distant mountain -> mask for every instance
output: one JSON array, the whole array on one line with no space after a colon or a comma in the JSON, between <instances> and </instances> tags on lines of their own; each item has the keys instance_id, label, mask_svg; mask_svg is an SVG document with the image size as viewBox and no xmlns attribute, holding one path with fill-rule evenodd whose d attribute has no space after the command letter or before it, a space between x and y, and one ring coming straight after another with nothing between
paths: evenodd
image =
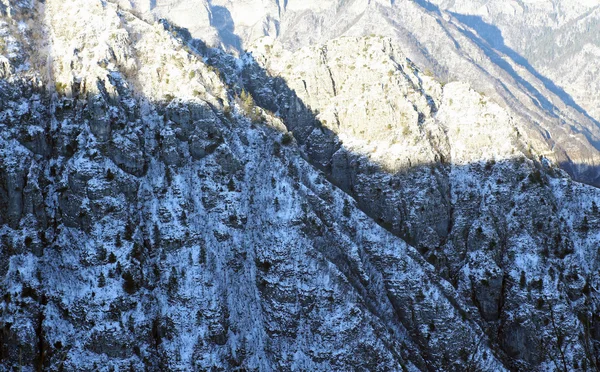
<instances>
[{"instance_id":1,"label":"distant mountain","mask_svg":"<svg viewBox=\"0 0 600 372\"><path fill-rule=\"evenodd\" d=\"M573 1L556 0L552 1L527 1L523 2L489 1L434 1L440 8L456 16L461 22L470 27L493 47L508 56L540 78L546 87L568 104L574 107L581 105L580 111L585 112L597 122L600 118L600 105L597 98L600 88L597 77L599 73L597 61L600 51L600 4L596 1Z\"/></svg>"}]
</instances>

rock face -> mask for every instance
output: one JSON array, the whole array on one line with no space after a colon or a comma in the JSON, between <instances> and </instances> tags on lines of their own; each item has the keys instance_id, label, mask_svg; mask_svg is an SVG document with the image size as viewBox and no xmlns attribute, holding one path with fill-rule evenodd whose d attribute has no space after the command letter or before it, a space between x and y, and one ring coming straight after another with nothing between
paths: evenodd
<instances>
[{"instance_id":1,"label":"rock face","mask_svg":"<svg viewBox=\"0 0 600 372\"><path fill-rule=\"evenodd\" d=\"M496 49L502 50L530 71L543 77L544 83L567 101L572 100L597 121L600 117L600 106L596 98L600 89L597 77L599 72L595 61L600 50L600 37L597 31L600 20L600 8L597 2L591 1L572 2L557 0L549 1L499 2L467 1L434 1L440 8L453 14L462 22L471 28Z\"/></svg>"},{"instance_id":2,"label":"rock face","mask_svg":"<svg viewBox=\"0 0 600 372\"><path fill-rule=\"evenodd\" d=\"M592 1L573 2L569 0L521 1L401 1L375 1L357 0L340 2L332 0L310 1L214 0L208 5L214 14L222 15L226 22L203 16L179 24L191 30L201 27L211 29L218 37L207 36L207 31L192 35L215 45L238 50L249 49L258 38L265 36L282 44L285 50L294 50L311 45L320 45L341 36L367 36L372 34L390 37L397 48L420 68L444 82L461 81L486 94L520 121L539 151L559 165L578 181L599 186L600 144L597 58L600 45L597 29L599 17L597 3ZM188 9L193 2L189 0L170 0L162 7L148 13L148 17L168 18L177 24L181 16L180 7Z\"/></svg>"},{"instance_id":3,"label":"rock face","mask_svg":"<svg viewBox=\"0 0 600 372\"><path fill-rule=\"evenodd\" d=\"M8 42L0 58L0 366L7 370L272 370L475 370L590 370L600 366L599 268L600 191L574 181L551 160L539 138L529 134L529 122L462 82L442 83L417 67L391 37L345 37L292 52L269 40L260 40L249 53L236 56L209 47L168 22L150 22L127 4L94 0L47 0L43 2L0 2L0 27ZM149 11L177 4L159 1L147 3ZM300 12L301 4L284 3L282 7ZM223 18L221 31L234 32Z\"/></svg>"},{"instance_id":4,"label":"rock face","mask_svg":"<svg viewBox=\"0 0 600 372\"><path fill-rule=\"evenodd\" d=\"M464 300L477 309L477 316L507 358L510 369L563 368L550 365L543 345L563 343L549 340L549 335L560 334L595 312L597 299L583 295L588 275L594 276L597 268L584 274L579 270L595 260L597 254L589 224L599 200L586 199L597 190L572 183L565 174L538 153L519 122L514 120L504 109L460 83L440 84L421 73L384 38L337 38L320 48L309 48L287 55L266 44L258 45L253 53L258 62L249 65L246 80L257 101L283 117L308 158L328 175L330 180L355 198L360 208L381 225L413 245L462 295ZM570 295L562 283L565 270L574 272L581 292ZM305 102L320 120L310 122L295 113L294 102ZM576 311L558 316L555 309L576 309L578 303L591 305L583 316ZM570 319L571 325L557 326L551 319ZM583 208L575 214L572 206L583 202ZM574 252L588 251L581 262ZM260 74L262 70L270 71L275 78ZM281 88L280 81L285 81L290 87ZM581 345L584 355L590 347ZM566 369L581 367L578 362Z\"/></svg>"}]
</instances>

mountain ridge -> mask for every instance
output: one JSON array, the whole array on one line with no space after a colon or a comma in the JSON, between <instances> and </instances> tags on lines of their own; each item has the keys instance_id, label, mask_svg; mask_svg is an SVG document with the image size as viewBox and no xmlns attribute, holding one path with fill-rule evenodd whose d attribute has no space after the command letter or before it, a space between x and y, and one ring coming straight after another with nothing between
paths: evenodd
<instances>
[{"instance_id":1,"label":"mountain ridge","mask_svg":"<svg viewBox=\"0 0 600 372\"><path fill-rule=\"evenodd\" d=\"M338 36L365 36L372 33L388 36L423 70L430 70L443 81L466 81L476 89L489 95L522 121L529 124L529 134L539 142L537 146L579 181L596 185L598 157L598 119L593 116L596 110L586 102L585 107L592 110L590 115L581 105L581 93L574 99L550 79L545 77L506 45L495 49L492 39L486 40L470 31L470 22L461 22L466 18L452 13L452 9L443 2L371 2L357 1L337 6L335 2L305 3L288 2L285 12L273 26L263 27L262 23L238 24L249 12L244 10L252 4L254 18L261 14L266 23L279 13L274 11L275 7L256 2L234 3L213 1L210 6L226 7L226 34L238 35L244 46L250 46L256 38L266 34L280 41L286 49L294 50L311 43L321 44ZM588 90L586 96L593 97L593 79L576 87L561 81L571 92ZM185 28L201 23L211 28L209 16L205 21L200 20L174 22ZM164 11L156 16L167 18L178 15L176 11ZM563 68L558 75L553 73L551 77L568 75ZM186 1L172 1L168 4L182 4ZM220 43L208 37L209 44ZM458 10L471 9L464 6ZM543 73L549 71L543 66Z\"/></svg>"},{"instance_id":2,"label":"mountain ridge","mask_svg":"<svg viewBox=\"0 0 600 372\"><path fill-rule=\"evenodd\" d=\"M417 67L389 38L343 38L277 56L277 44L263 41L239 57L207 46L167 22L146 22L113 3L49 0L21 10L46 29L53 57L48 65L25 68L43 48L27 46L28 29L1 84L0 195L2 286L0 354L2 366L49 369L218 370L551 370L596 368L600 321L598 317L598 189L575 182L542 154L508 111L462 82L444 84ZM371 102L360 117L351 102L360 104L359 93ZM384 163L391 147L400 157L400 163ZM13 37L19 30L12 18L5 19ZM512 142L497 143L500 136L510 136Z\"/></svg>"}]
</instances>

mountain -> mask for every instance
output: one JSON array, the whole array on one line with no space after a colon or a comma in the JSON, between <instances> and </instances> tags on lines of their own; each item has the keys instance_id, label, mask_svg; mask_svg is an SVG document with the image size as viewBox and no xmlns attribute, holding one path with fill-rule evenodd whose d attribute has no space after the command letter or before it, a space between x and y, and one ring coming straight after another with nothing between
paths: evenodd
<instances>
[{"instance_id":1,"label":"mountain","mask_svg":"<svg viewBox=\"0 0 600 372\"><path fill-rule=\"evenodd\" d=\"M600 23L600 4L594 1L569 2L556 1L518 2L488 2L479 1L473 2L437 1L436 4L445 11L449 12L475 31L494 48L501 51L533 73L538 75L546 87L553 91L567 103L575 107L578 105L597 121L600 116L600 106L595 98L600 90L597 80L598 66L594 62L598 56L600 41L597 30Z\"/></svg>"},{"instance_id":2,"label":"mountain","mask_svg":"<svg viewBox=\"0 0 600 372\"><path fill-rule=\"evenodd\" d=\"M0 230L0 366L6 370L375 370L473 370L595 370L600 366L600 211L600 190L577 180L596 181L593 117L567 101L527 68L512 71L489 54L501 53L458 16L452 5L411 2L256 2L49 0L40 2L0 1ZM574 137L569 126L590 130ZM549 110L543 98L557 106Z\"/></svg>"},{"instance_id":3,"label":"mountain","mask_svg":"<svg viewBox=\"0 0 600 372\"><path fill-rule=\"evenodd\" d=\"M265 36L276 39L288 51L314 44L321 44L341 36L367 36L373 34L390 37L401 51L424 71L429 71L443 82L461 81L469 83L473 88L489 96L525 124L538 149L579 181L598 186L599 142L600 137L597 95L600 90L597 83L598 26L599 16L597 4L593 1L580 2L576 5L564 0L503 2L409 1L358 0L350 1L265 1L261 0L223 1L158 0L132 2L135 9L151 17L168 19L179 26L189 29L193 37L203 39L211 45L220 45L232 50L248 49L259 38ZM190 16L190 8L204 9L195 17Z\"/></svg>"}]
</instances>

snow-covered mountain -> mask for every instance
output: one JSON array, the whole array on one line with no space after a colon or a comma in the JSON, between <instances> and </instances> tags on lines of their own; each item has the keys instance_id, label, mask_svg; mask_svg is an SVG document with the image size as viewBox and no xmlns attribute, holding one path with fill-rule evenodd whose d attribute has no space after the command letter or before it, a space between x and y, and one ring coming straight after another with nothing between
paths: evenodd
<instances>
[{"instance_id":1,"label":"snow-covered mountain","mask_svg":"<svg viewBox=\"0 0 600 372\"><path fill-rule=\"evenodd\" d=\"M190 31L193 37L233 50L248 49L258 39L264 36L276 39L287 50L323 43L341 36L367 36L373 34L390 37L401 51L424 71L429 71L444 82L461 81L469 83L473 88L488 95L527 125L529 134L538 142L539 149L579 181L599 185L600 111L598 78L599 17L597 1L544 0L526 1L408 1L359 0L345 1L216 0L212 1L188 0L132 1L133 6L149 18L165 18ZM196 13L190 9L202 9Z\"/></svg>"},{"instance_id":2,"label":"snow-covered mountain","mask_svg":"<svg viewBox=\"0 0 600 372\"><path fill-rule=\"evenodd\" d=\"M584 101L570 101L537 70L557 63L533 60L526 66L486 37L479 24L470 21L484 11L454 3L359 1L207 1L0 0L0 370L234 370L277 371L352 370L411 371L594 370L600 367L600 189L574 181L564 169L587 182L597 182L594 113ZM558 6L556 23L542 23L558 29L593 11L583 5L566 10ZM519 21L502 21L500 6L488 1L486 17L509 29Z\"/></svg>"},{"instance_id":3,"label":"snow-covered mountain","mask_svg":"<svg viewBox=\"0 0 600 372\"><path fill-rule=\"evenodd\" d=\"M489 44L540 77L545 85L567 103L575 107L581 104L581 111L587 111L588 115L598 121L600 117L600 105L598 98L600 87L598 80L599 68L597 62L600 51L600 2L594 0L586 1L508 1L434 1L440 8L452 14L472 29Z\"/></svg>"}]
</instances>

